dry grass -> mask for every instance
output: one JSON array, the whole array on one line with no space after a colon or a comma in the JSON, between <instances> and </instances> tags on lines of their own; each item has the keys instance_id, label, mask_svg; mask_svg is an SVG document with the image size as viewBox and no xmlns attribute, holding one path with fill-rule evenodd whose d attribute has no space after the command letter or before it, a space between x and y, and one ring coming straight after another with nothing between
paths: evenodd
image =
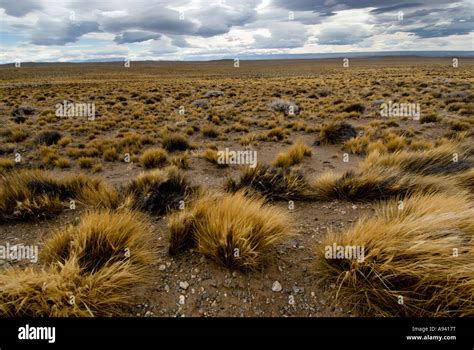
<instances>
[{"instance_id":1,"label":"dry grass","mask_svg":"<svg viewBox=\"0 0 474 350\"><path fill-rule=\"evenodd\" d=\"M41 217L47 217L55 214L68 206L70 200L74 200L85 205L112 208L118 206L118 197L114 190L112 189L99 179L89 177L81 174L76 176L72 175L61 178L57 178L48 172L37 170L19 170L6 173L0 175L0 221L5 221L23 219L29 219Z\"/></svg>"},{"instance_id":2,"label":"dry grass","mask_svg":"<svg viewBox=\"0 0 474 350\"><path fill-rule=\"evenodd\" d=\"M132 207L153 214L161 215L166 213L173 209L177 209L185 201L191 196L195 189L191 186L187 180L182 174L177 167L171 166L164 169L158 169L141 173L137 178L133 180L125 187L121 191L124 197L129 196L133 202Z\"/></svg>"},{"instance_id":3,"label":"dry grass","mask_svg":"<svg viewBox=\"0 0 474 350\"><path fill-rule=\"evenodd\" d=\"M86 213L81 219L80 223L55 232L47 241L42 251L41 260L48 264L58 263L62 264L74 257L76 258L82 273L95 273L103 268L116 263L127 263L131 268L138 269L134 272L140 275L140 270L153 261L152 256L148 248L151 240L150 228L146 218L140 213L121 210L114 212L107 210Z\"/></svg>"},{"instance_id":4,"label":"dry grass","mask_svg":"<svg viewBox=\"0 0 474 350\"><path fill-rule=\"evenodd\" d=\"M228 180L224 188L230 192L244 191L250 194L258 194L272 200L281 200L302 199L309 195L307 194L308 187L306 181L303 175L300 171L295 169L277 168L261 164L257 164L255 168L246 168L238 181L231 179Z\"/></svg>"},{"instance_id":5,"label":"dry grass","mask_svg":"<svg viewBox=\"0 0 474 350\"><path fill-rule=\"evenodd\" d=\"M46 243L41 257L46 266L42 269L29 269L10 268L0 273L0 314L4 316L22 317L109 316L120 313L116 306L127 302L131 298L130 290L138 284L145 281L148 273L148 267L153 261L153 254L150 247L150 230L146 219L138 213L123 211L113 213L109 211L88 212L78 224L56 232Z\"/></svg>"},{"instance_id":6,"label":"dry grass","mask_svg":"<svg viewBox=\"0 0 474 350\"><path fill-rule=\"evenodd\" d=\"M299 143L301 142L295 144L290 148L288 152L284 153L279 153L273 164L274 166L287 168L295 165L301 163L304 157L309 157L312 155L312 151L310 147L303 143Z\"/></svg>"},{"instance_id":7,"label":"dry grass","mask_svg":"<svg viewBox=\"0 0 474 350\"><path fill-rule=\"evenodd\" d=\"M467 187L462 184L471 182L469 174L455 178L451 175L458 173L462 174L472 168L474 163L469 157L470 151L456 143L446 142L433 149L414 151L405 150L392 153L381 154L378 150L372 151L359 165L357 170L348 171L342 175L330 172L319 175L311 183L311 187L317 198L324 200L339 199L357 201L367 201L381 199L386 199L396 196L404 196L417 192L442 192L453 193Z\"/></svg>"},{"instance_id":8,"label":"dry grass","mask_svg":"<svg viewBox=\"0 0 474 350\"><path fill-rule=\"evenodd\" d=\"M437 147L431 149L418 151L401 151L390 154L384 154L382 155L377 152L372 152L359 167L363 171L368 170L373 166L394 167L400 169L406 172L425 175L447 174L459 172L470 169L474 166L474 161L469 159L470 151L453 142L449 142L441 144Z\"/></svg>"},{"instance_id":9,"label":"dry grass","mask_svg":"<svg viewBox=\"0 0 474 350\"><path fill-rule=\"evenodd\" d=\"M391 201L378 208L374 217L362 218L354 227L343 233L329 233L322 244L317 250L316 270L323 283L336 283L336 298L351 301L363 311L378 316L474 316L474 227L472 202L462 195L449 196L444 194L421 195L417 194L403 200L403 208L399 209L398 200ZM364 260L326 258L325 247L334 244L345 246L364 246ZM404 304L399 304L401 296Z\"/></svg>"},{"instance_id":10,"label":"dry grass","mask_svg":"<svg viewBox=\"0 0 474 350\"><path fill-rule=\"evenodd\" d=\"M418 176L397 171L392 168L374 167L366 171L349 171L341 175L330 172L322 174L315 178L311 183L311 187L315 197L321 200L332 200L336 199L362 202L375 200L386 199L398 196L402 197L417 192L429 193L430 192L453 192L452 183L447 179L443 177L429 176Z\"/></svg>"},{"instance_id":11,"label":"dry grass","mask_svg":"<svg viewBox=\"0 0 474 350\"><path fill-rule=\"evenodd\" d=\"M319 135L321 144L339 144L344 142L354 137L356 137L357 133L353 126L345 122L337 120L333 120L322 125Z\"/></svg>"},{"instance_id":12,"label":"dry grass","mask_svg":"<svg viewBox=\"0 0 474 350\"><path fill-rule=\"evenodd\" d=\"M6 158L0 158L0 171L6 170L13 169L15 165L15 163L13 160Z\"/></svg>"},{"instance_id":13,"label":"dry grass","mask_svg":"<svg viewBox=\"0 0 474 350\"><path fill-rule=\"evenodd\" d=\"M167 158L167 153L164 149L158 148L153 148L145 151L140 158L140 162L144 167L148 169L152 168L156 168L166 163L168 159Z\"/></svg>"},{"instance_id":14,"label":"dry grass","mask_svg":"<svg viewBox=\"0 0 474 350\"><path fill-rule=\"evenodd\" d=\"M212 195L208 194L197 200L188 208L170 218L169 224L170 232L170 253L176 253L187 247L195 246L196 250L225 267L245 270L261 268L272 246L291 235L292 231L287 213L274 207L266 206L263 199L246 197L242 192L229 195Z\"/></svg>"},{"instance_id":15,"label":"dry grass","mask_svg":"<svg viewBox=\"0 0 474 350\"><path fill-rule=\"evenodd\" d=\"M168 151L170 152L179 151L184 151L191 148L190 144L188 142L184 136L180 134L172 134L168 135L164 135L162 142L162 147Z\"/></svg>"}]
</instances>

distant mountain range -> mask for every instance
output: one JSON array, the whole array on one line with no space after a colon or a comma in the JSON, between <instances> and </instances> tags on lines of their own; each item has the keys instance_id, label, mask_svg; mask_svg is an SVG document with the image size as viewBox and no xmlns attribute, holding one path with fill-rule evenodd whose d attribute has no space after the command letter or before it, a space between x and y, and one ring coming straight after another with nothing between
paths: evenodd
<instances>
[{"instance_id":1,"label":"distant mountain range","mask_svg":"<svg viewBox=\"0 0 474 350\"><path fill-rule=\"evenodd\" d=\"M267 54L245 53L234 55L228 55L217 58L216 57L208 58L200 56L192 56L178 62L210 61L233 60L237 58L240 60L257 60L300 59L316 59L339 58L359 58L382 57L399 57L403 56L420 57L433 57L474 58L474 51L465 50L467 51L393 51L371 52L357 52L335 53L319 53L297 54ZM126 57L116 57L112 58L102 58L83 60L73 60L65 62L23 62L26 63L83 63L106 62L122 62L126 60ZM177 62L174 60L140 60L140 62ZM7 63L10 65L14 63Z\"/></svg>"}]
</instances>

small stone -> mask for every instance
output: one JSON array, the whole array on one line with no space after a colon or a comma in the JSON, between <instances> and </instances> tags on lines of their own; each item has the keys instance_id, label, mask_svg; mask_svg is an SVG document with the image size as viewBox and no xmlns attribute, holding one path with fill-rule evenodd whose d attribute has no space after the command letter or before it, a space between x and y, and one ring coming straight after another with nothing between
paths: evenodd
<instances>
[{"instance_id":1,"label":"small stone","mask_svg":"<svg viewBox=\"0 0 474 350\"><path fill-rule=\"evenodd\" d=\"M184 305L185 303L185 297L184 295L180 295L178 301L178 302L180 305Z\"/></svg>"},{"instance_id":2,"label":"small stone","mask_svg":"<svg viewBox=\"0 0 474 350\"><path fill-rule=\"evenodd\" d=\"M272 291L276 292L280 292L282 290L282 286L279 281L275 281L272 286Z\"/></svg>"},{"instance_id":3,"label":"small stone","mask_svg":"<svg viewBox=\"0 0 474 350\"><path fill-rule=\"evenodd\" d=\"M143 316L148 317L149 317L153 316L153 312L149 311L146 311L145 315Z\"/></svg>"},{"instance_id":4,"label":"small stone","mask_svg":"<svg viewBox=\"0 0 474 350\"><path fill-rule=\"evenodd\" d=\"M161 264L159 267L159 271L164 271L166 269L166 265L165 264Z\"/></svg>"},{"instance_id":5,"label":"small stone","mask_svg":"<svg viewBox=\"0 0 474 350\"><path fill-rule=\"evenodd\" d=\"M179 283L179 287L184 290L187 290L188 286L189 288L189 283L186 281L181 282Z\"/></svg>"}]
</instances>

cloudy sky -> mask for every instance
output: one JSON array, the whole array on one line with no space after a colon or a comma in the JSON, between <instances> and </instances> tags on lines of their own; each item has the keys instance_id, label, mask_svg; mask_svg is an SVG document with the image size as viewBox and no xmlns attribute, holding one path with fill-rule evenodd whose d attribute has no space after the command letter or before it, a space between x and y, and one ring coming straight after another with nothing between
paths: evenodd
<instances>
[{"instance_id":1,"label":"cloudy sky","mask_svg":"<svg viewBox=\"0 0 474 350\"><path fill-rule=\"evenodd\" d=\"M203 60L255 55L351 52L423 50L474 50L473 0L456 1L442 0L244 0L135 0L131 1L113 0L0 0L0 63L20 61L74 61L125 58L132 60Z\"/></svg>"}]
</instances>

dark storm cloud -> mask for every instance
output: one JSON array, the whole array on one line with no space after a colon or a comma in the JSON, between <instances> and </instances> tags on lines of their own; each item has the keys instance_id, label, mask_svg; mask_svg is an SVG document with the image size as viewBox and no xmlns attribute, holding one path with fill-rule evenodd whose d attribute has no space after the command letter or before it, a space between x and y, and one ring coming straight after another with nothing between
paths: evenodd
<instances>
[{"instance_id":1,"label":"dark storm cloud","mask_svg":"<svg viewBox=\"0 0 474 350\"><path fill-rule=\"evenodd\" d=\"M377 28L385 33L404 32L412 33L421 38L429 38L442 37L452 35L459 35L468 34L473 31L473 19L472 11L468 6L460 5L455 7L442 8L417 9L404 12L403 20L396 20L394 14L383 13L377 16L373 17L371 23L375 24Z\"/></svg>"},{"instance_id":2,"label":"dark storm cloud","mask_svg":"<svg viewBox=\"0 0 474 350\"><path fill-rule=\"evenodd\" d=\"M64 45L68 43L77 41L79 37L87 33L100 31L97 23L88 21L78 22L64 22L58 21L40 20L36 25L36 29L30 33L30 40L32 44L41 45Z\"/></svg>"},{"instance_id":3,"label":"dark storm cloud","mask_svg":"<svg viewBox=\"0 0 474 350\"><path fill-rule=\"evenodd\" d=\"M399 9L405 8L413 6L413 0L403 1L405 0L328 0L294 0L290 1L286 0L274 0L273 4L277 6L296 11L313 11L326 13L327 12L338 11L352 9L372 8L381 9L395 6ZM455 3L460 1L444 0L425 0L418 3L422 6L436 4L442 4Z\"/></svg>"},{"instance_id":4,"label":"dark storm cloud","mask_svg":"<svg viewBox=\"0 0 474 350\"><path fill-rule=\"evenodd\" d=\"M41 4L37 1L33 0L0 0L0 8L3 8L8 15L18 17L22 17L32 11L42 8Z\"/></svg>"},{"instance_id":5,"label":"dark storm cloud","mask_svg":"<svg viewBox=\"0 0 474 350\"><path fill-rule=\"evenodd\" d=\"M142 8L130 11L126 15L119 17L111 17L100 15L98 19L102 29L107 32L119 33L124 31L133 30L149 31L151 32L167 34L192 34L198 29L198 25L186 18L182 17L180 12L158 6L154 6L149 8Z\"/></svg>"},{"instance_id":6,"label":"dark storm cloud","mask_svg":"<svg viewBox=\"0 0 474 350\"><path fill-rule=\"evenodd\" d=\"M128 43L132 43L146 41L152 39L159 39L161 36L161 34L150 32L136 31L138 32L125 32L116 36L114 40L115 42L119 44Z\"/></svg>"}]
</instances>

